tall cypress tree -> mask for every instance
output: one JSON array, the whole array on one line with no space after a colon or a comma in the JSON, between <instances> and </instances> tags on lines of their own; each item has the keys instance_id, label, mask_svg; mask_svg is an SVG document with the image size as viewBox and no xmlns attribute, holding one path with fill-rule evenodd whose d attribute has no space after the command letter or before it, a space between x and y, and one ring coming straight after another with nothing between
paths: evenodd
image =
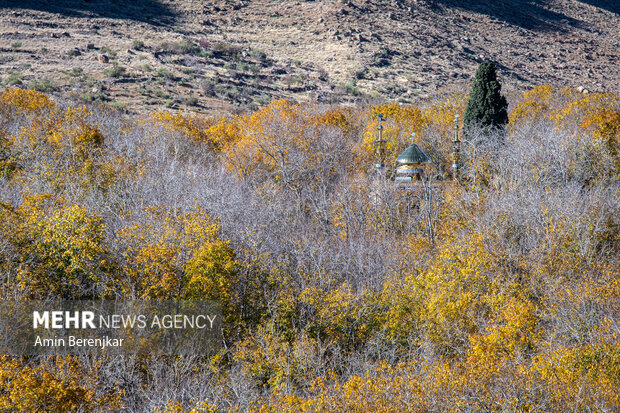
<instances>
[{"instance_id":1,"label":"tall cypress tree","mask_svg":"<svg viewBox=\"0 0 620 413\"><path fill-rule=\"evenodd\" d=\"M475 123L485 127L503 128L508 121L507 108L508 104L504 96L501 95L501 85L497 80L495 64L489 62L483 62L479 66L476 72L472 89L470 93L464 117L464 125L465 131L471 125Z\"/></svg>"}]
</instances>

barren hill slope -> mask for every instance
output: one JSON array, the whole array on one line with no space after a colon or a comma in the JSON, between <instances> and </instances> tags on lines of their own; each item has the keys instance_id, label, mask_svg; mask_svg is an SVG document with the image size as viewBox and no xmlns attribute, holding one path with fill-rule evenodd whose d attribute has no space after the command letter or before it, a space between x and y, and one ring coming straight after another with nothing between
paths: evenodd
<instances>
[{"instance_id":1,"label":"barren hill slope","mask_svg":"<svg viewBox=\"0 0 620 413\"><path fill-rule=\"evenodd\" d=\"M131 2L94 0L0 1L0 79L4 85L26 85L88 101L101 100L122 104L134 111L146 111L162 106L198 112L227 111L264 104L272 98L334 102L376 97L411 102L448 88L461 87L469 81L478 63L487 58L497 63L506 89L522 88L545 83L601 91L619 91L620 7L615 0L496 0L417 0L267 1L138 0Z\"/></svg>"}]
</instances>

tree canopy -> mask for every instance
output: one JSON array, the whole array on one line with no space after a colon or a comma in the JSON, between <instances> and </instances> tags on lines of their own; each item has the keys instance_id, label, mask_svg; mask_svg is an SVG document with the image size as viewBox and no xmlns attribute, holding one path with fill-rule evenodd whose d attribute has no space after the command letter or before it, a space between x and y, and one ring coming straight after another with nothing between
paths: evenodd
<instances>
[{"instance_id":1,"label":"tree canopy","mask_svg":"<svg viewBox=\"0 0 620 413\"><path fill-rule=\"evenodd\" d=\"M497 81L496 69L494 64L490 62L483 62L479 66L476 72L474 81L467 105L464 117L464 125L465 129L470 128L473 124L477 124L483 127L490 127L501 128L508 123L507 109L508 105L505 97L501 95L501 84Z\"/></svg>"}]
</instances>

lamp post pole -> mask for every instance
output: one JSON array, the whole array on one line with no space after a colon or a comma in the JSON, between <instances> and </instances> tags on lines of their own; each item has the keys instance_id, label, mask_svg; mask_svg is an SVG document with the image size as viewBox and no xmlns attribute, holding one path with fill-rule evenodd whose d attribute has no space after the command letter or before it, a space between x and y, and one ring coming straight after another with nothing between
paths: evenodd
<instances>
[{"instance_id":1,"label":"lamp post pole","mask_svg":"<svg viewBox=\"0 0 620 413\"><path fill-rule=\"evenodd\" d=\"M453 180L457 182L459 178L460 166L460 141L458 131L459 127L458 122L459 115L457 114L454 119L454 127L453 150L453 162L452 166L453 170Z\"/></svg>"},{"instance_id":2,"label":"lamp post pole","mask_svg":"<svg viewBox=\"0 0 620 413\"><path fill-rule=\"evenodd\" d=\"M383 123L384 119L382 114L378 114L379 123L378 130L378 138L375 142L376 147L375 151L376 157L376 162L375 166L377 169L378 176L383 176L383 170L385 167L385 160L386 142L383 138Z\"/></svg>"}]
</instances>

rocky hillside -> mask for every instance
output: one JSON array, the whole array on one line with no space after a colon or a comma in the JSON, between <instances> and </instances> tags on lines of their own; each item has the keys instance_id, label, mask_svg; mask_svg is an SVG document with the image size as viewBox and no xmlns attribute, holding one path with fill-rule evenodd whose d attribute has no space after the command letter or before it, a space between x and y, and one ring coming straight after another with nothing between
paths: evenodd
<instances>
[{"instance_id":1,"label":"rocky hillside","mask_svg":"<svg viewBox=\"0 0 620 413\"><path fill-rule=\"evenodd\" d=\"M497 0L492 2L477 0L378 0L300 1L234 0L212 1L186 0L137 0L132 2L95 0L0 1L0 80L4 86L22 85L88 102L99 100L140 112L165 107L193 112L227 112L260 106L275 98L340 102L380 98L410 102L468 84L479 61L490 59L498 64L501 78L507 90L548 83L558 86L580 87L593 91L619 91L620 7L615 0Z\"/></svg>"}]
</instances>

